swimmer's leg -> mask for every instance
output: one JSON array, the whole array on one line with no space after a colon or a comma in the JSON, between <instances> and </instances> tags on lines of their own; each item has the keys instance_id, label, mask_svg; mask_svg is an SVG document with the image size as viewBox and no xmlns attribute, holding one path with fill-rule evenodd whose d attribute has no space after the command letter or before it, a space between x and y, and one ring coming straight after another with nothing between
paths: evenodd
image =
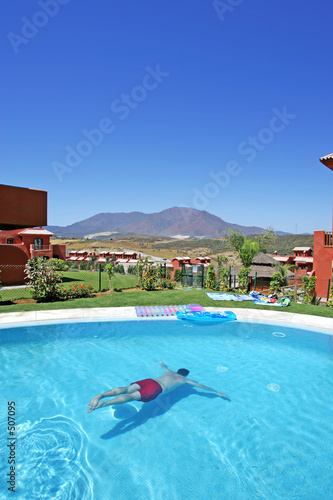
<instances>
[{"instance_id":1,"label":"swimmer's leg","mask_svg":"<svg viewBox=\"0 0 333 500\"><path fill-rule=\"evenodd\" d=\"M139 400L141 399L141 394L137 391L133 392L133 393L125 395L121 395L113 399L106 402L100 401L94 406L90 406L89 410L85 413L90 413L90 412L99 408L105 407L110 405L114 405L126 403L130 401Z\"/></svg>"},{"instance_id":2,"label":"swimmer's leg","mask_svg":"<svg viewBox=\"0 0 333 500\"><path fill-rule=\"evenodd\" d=\"M123 394L131 395L138 391L141 387L135 383L129 386L123 387L118 387L104 393L96 396L92 399L88 405L89 409L87 412L88 413L96 409L107 405L99 400L103 399L101 398L116 396ZM116 400L112 400L107 404L119 404L118 402L114 403L112 402ZM133 398L139 400L141 396L138 393L140 397ZM126 402L125 400L121 402Z\"/></svg>"}]
</instances>

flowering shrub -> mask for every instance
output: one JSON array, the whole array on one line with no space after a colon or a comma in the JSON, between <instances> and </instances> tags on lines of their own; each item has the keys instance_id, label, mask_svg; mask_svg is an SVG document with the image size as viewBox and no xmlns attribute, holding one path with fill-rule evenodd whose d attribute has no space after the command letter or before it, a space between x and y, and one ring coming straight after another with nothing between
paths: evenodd
<instances>
[{"instance_id":1,"label":"flowering shrub","mask_svg":"<svg viewBox=\"0 0 333 500\"><path fill-rule=\"evenodd\" d=\"M93 291L92 285L80 284L75 283L70 285L66 288L62 288L61 291L61 298L66 300L67 299L73 299L80 298L89 297Z\"/></svg>"},{"instance_id":2,"label":"flowering shrub","mask_svg":"<svg viewBox=\"0 0 333 500\"><path fill-rule=\"evenodd\" d=\"M61 296L61 288L60 284L62 280L62 274L56 271L54 263L39 257L40 258L28 260L25 268L25 272L29 280L30 288L33 298L40 302L53 301L59 299Z\"/></svg>"},{"instance_id":3,"label":"flowering shrub","mask_svg":"<svg viewBox=\"0 0 333 500\"><path fill-rule=\"evenodd\" d=\"M176 282L171 281L171 279L165 278L160 278L159 285L161 288L174 289L175 285L176 287Z\"/></svg>"},{"instance_id":4,"label":"flowering shrub","mask_svg":"<svg viewBox=\"0 0 333 500\"><path fill-rule=\"evenodd\" d=\"M146 290L154 290L159 284L159 269L152 263L148 262L147 258L143 260L142 259L138 261L137 267L138 279L138 283L141 289Z\"/></svg>"},{"instance_id":5,"label":"flowering shrub","mask_svg":"<svg viewBox=\"0 0 333 500\"><path fill-rule=\"evenodd\" d=\"M87 297L90 296L93 290L91 285L81 284L74 283L65 288L62 284L62 273L56 270L56 263L54 259L50 260L45 260L41 257L35 259L31 259L27 261L25 272L29 280L30 288L33 298L39 302L43 302L70 299Z\"/></svg>"}]
</instances>

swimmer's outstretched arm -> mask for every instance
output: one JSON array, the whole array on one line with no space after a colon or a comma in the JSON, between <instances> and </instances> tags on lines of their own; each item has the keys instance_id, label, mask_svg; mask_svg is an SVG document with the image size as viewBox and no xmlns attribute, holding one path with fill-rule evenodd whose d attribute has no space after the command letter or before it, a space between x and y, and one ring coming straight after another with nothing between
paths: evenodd
<instances>
[{"instance_id":1,"label":"swimmer's outstretched arm","mask_svg":"<svg viewBox=\"0 0 333 500\"><path fill-rule=\"evenodd\" d=\"M163 362L161 359L159 362L158 362L162 369L164 369L166 371L171 371Z\"/></svg>"},{"instance_id":2,"label":"swimmer's outstretched arm","mask_svg":"<svg viewBox=\"0 0 333 500\"><path fill-rule=\"evenodd\" d=\"M186 381L187 383L196 387L198 387L211 392L215 392L218 396L222 397L222 398L230 400L230 398L225 394L212 388L208 387L198 383L188 379Z\"/></svg>"}]
</instances>

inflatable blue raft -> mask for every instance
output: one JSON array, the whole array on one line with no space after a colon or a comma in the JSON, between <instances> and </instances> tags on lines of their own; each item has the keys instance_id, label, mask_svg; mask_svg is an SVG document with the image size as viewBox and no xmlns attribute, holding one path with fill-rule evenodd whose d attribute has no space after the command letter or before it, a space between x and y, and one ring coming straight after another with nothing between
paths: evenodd
<instances>
[{"instance_id":1,"label":"inflatable blue raft","mask_svg":"<svg viewBox=\"0 0 333 500\"><path fill-rule=\"evenodd\" d=\"M209 311L189 311L177 312L176 315L178 319L204 324L211 323L220 323L228 321L233 321L237 319L235 314L230 311L225 311L221 313L217 312L207 312Z\"/></svg>"}]
</instances>

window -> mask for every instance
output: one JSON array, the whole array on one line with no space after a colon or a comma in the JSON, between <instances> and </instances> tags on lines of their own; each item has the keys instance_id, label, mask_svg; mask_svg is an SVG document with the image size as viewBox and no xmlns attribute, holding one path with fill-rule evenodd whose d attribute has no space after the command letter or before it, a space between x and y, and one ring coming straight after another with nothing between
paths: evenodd
<instances>
[{"instance_id":1,"label":"window","mask_svg":"<svg viewBox=\"0 0 333 500\"><path fill-rule=\"evenodd\" d=\"M35 238L34 241L34 249L37 250L42 250L43 242L44 241L40 238Z\"/></svg>"},{"instance_id":2,"label":"window","mask_svg":"<svg viewBox=\"0 0 333 500\"><path fill-rule=\"evenodd\" d=\"M14 239L12 238L7 238L7 244L14 244Z\"/></svg>"}]
</instances>

